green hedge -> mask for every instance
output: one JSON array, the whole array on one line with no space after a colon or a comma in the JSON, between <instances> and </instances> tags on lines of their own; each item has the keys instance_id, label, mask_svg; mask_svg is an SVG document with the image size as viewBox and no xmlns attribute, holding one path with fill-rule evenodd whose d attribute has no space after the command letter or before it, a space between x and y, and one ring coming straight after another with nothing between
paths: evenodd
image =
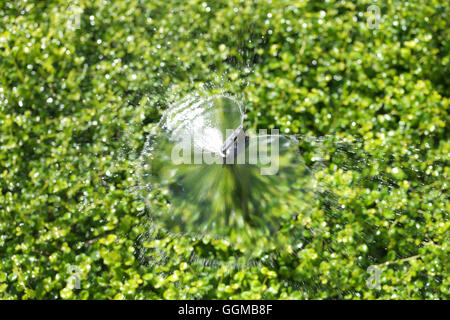
<instances>
[{"instance_id":1,"label":"green hedge","mask_svg":"<svg viewBox=\"0 0 450 320\"><path fill-rule=\"evenodd\" d=\"M448 244L450 204L448 200L449 166L448 112L449 104L449 4L444 1L338 1L195 1L69 1L2 1L0 10L0 299L80 299L261 298L338 298L342 299L405 298L449 299ZM180 257L194 249L184 238L163 238L176 253L163 264L149 264L142 248L151 244L141 240L148 227L144 207L134 191L134 157L171 100L189 93L207 83L242 97L247 106L247 124L254 128L278 128L288 133L325 138L325 161L319 172L330 194L347 193L329 206L322 196L302 226L313 231L304 235L303 245L293 252L291 247L276 253L276 263L239 270L195 266ZM369 289L367 267L379 264L381 288ZM379 28L370 29L368 7L373 4L380 6ZM73 266L79 269L81 289L74 288L67 283ZM210 242L205 250L222 250L223 244ZM305 160L311 161L311 152L305 151ZM346 145L343 140L357 141Z\"/></svg>"}]
</instances>

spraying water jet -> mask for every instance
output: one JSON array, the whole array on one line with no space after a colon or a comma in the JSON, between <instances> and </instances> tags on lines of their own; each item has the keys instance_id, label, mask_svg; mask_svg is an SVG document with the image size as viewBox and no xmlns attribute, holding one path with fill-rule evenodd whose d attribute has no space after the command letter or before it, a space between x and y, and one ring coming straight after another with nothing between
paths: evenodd
<instances>
[{"instance_id":1,"label":"spraying water jet","mask_svg":"<svg viewBox=\"0 0 450 320\"><path fill-rule=\"evenodd\" d=\"M244 115L240 102L231 96L217 95L203 97L194 95L174 103L164 114L156 131L148 139L140 158L140 189L149 209L154 229L165 230L172 234L224 240L232 244L246 262L278 246L294 246L302 234L301 217L306 216L314 197L311 175L299 152L298 142L295 138L277 134L255 134L246 130L244 126Z\"/></svg>"}]
</instances>

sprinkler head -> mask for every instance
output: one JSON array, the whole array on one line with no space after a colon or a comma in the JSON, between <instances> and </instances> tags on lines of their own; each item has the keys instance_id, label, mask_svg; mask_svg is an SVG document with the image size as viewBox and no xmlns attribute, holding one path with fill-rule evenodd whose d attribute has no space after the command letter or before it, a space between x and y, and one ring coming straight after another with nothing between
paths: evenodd
<instances>
[{"instance_id":1,"label":"sprinkler head","mask_svg":"<svg viewBox=\"0 0 450 320\"><path fill-rule=\"evenodd\" d=\"M245 139L245 143L247 144L249 140L249 138L246 132L245 132L243 124L240 124L233 132L225 141L221 149L222 154L223 164L222 166L225 166L225 164L230 164L229 162L227 163L227 158L232 156L233 158L233 165L235 162L236 158L238 154L241 150L239 150L238 146L241 141L242 137L243 138Z\"/></svg>"}]
</instances>

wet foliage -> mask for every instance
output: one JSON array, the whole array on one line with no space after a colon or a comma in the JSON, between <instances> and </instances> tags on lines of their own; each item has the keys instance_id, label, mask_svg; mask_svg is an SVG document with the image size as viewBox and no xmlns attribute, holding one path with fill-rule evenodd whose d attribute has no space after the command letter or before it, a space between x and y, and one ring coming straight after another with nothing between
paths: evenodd
<instances>
[{"instance_id":1,"label":"wet foliage","mask_svg":"<svg viewBox=\"0 0 450 320\"><path fill-rule=\"evenodd\" d=\"M0 11L0 299L163 299L184 298L357 299L362 298L449 299L448 253L449 249L449 113L449 4L444 1L243 1L233 0L221 1L54 1L1 1ZM238 96L246 106L246 125L253 130L279 128L283 133L298 135L301 159L311 167L318 187L308 213L287 226L303 232L295 246L288 245L236 269L215 262L234 258L236 250L230 242L204 237L194 239L163 232L149 237L151 225L146 204L140 199L135 177L136 160L146 140L171 102L197 90L222 91ZM379 7L379 20L369 8L373 3ZM370 282L379 270L379 286ZM79 289L71 280L78 277Z\"/></svg>"}]
</instances>

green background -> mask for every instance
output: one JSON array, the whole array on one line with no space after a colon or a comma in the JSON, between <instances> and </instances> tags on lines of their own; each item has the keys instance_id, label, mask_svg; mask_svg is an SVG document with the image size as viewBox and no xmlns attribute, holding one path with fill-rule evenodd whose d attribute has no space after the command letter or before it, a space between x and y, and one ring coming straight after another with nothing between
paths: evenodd
<instances>
[{"instance_id":1,"label":"green background","mask_svg":"<svg viewBox=\"0 0 450 320\"><path fill-rule=\"evenodd\" d=\"M0 299L166 299L181 298L300 299L449 298L448 245L450 204L448 200L449 152L448 116L449 96L449 3L445 1L236 1L76 1L0 1ZM313 232L305 233L302 246L294 251L289 247L276 253L276 263L238 270L190 265L182 256L193 250L190 242L178 237L162 239L175 254L162 264L150 264L145 258L147 220L143 205L134 191L134 158L170 101L200 88L206 82L242 97L247 107L247 124L253 128L279 128L286 132L314 137L321 136L358 141L349 147L337 142L326 144L327 159L320 171L330 193L344 192L349 196L336 200L338 211L319 201L302 225ZM366 268L379 264L381 288L369 289L366 282L371 275ZM68 282L73 265L79 270L81 289L73 289ZM380 8L379 26L371 28L374 17L367 9L373 3ZM206 242L203 250L230 252L222 243ZM305 161L312 162L311 150L305 147Z\"/></svg>"}]
</instances>

